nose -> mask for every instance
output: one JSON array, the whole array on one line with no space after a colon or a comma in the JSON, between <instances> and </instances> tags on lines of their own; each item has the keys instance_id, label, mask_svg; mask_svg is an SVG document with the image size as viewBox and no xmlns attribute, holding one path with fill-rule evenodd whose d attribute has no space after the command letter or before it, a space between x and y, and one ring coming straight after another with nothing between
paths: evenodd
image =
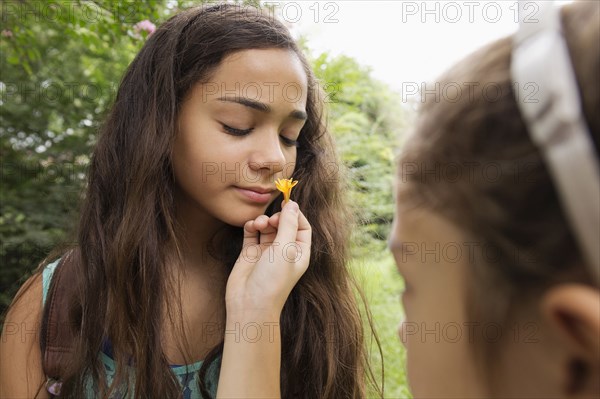
<instances>
[{"instance_id":1,"label":"nose","mask_svg":"<svg viewBox=\"0 0 600 399\"><path fill-rule=\"evenodd\" d=\"M407 335L406 326L406 319L404 318L403 317L399 324L397 330L398 337L399 337L402 344L406 349L407 346L407 340L406 333Z\"/></svg>"},{"instance_id":2,"label":"nose","mask_svg":"<svg viewBox=\"0 0 600 399\"><path fill-rule=\"evenodd\" d=\"M268 173L273 175L281 172L285 169L286 158L282 150L280 138L278 134L269 134L268 137L265 133L264 139L257 141L255 148L249 160L249 167L254 171L259 172L262 170L268 170Z\"/></svg>"}]
</instances>

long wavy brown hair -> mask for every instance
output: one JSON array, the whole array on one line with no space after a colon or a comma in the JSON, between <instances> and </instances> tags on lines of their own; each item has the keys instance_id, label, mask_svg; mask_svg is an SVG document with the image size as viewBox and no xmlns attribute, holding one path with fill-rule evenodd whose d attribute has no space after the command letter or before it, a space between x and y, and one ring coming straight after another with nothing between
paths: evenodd
<instances>
[{"instance_id":1,"label":"long wavy brown hair","mask_svg":"<svg viewBox=\"0 0 600 399\"><path fill-rule=\"evenodd\" d=\"M294 178L302 182L293 193L313 228L310 266L291 293L281 314L282 358L281 391L284 398L364 398L371 382L382 395L369 364L364 337L374 331L368 315L370 330L364 330L355 295L362 295L347 269L349 237L352 216L342 194L347 182L322 112L323 107L321 91L308 63L284 25L260 10L228 4L220 4L183 11L162 24L149 38L124 75L111 111L101 129L91 162L73 256L78 272L79 295L68 310L78 331L70 375L63 383L61 397L84 397L86 381L92 380L104 398L129 380L126 370L130 358L142 367L136 368L134 392L137 397L181 398L181 388L161 348L160 317L169 305L166 258L179 247L177 225L174 210L174 180L171 162L171 152L177 131L177 121L182 102L193 86L207 81L226 56L238 50L268 48L289 49L298 55L308 76L307 121L300 134ZM242 228L227 225L214 240L214 250L231 270L242 248ZM106 337L112 341L116 366L115 383L108 389L98 354ZM208 369L222 354L222 341L205 359L200 370L200 389L205 397L210 397L204 382ZM267 216L280 211L280 197L266 211ZM332 164L339 165L338 174L331 176ZM36 271L41 273L46 261Z\"/></svg>"}]
</instances>

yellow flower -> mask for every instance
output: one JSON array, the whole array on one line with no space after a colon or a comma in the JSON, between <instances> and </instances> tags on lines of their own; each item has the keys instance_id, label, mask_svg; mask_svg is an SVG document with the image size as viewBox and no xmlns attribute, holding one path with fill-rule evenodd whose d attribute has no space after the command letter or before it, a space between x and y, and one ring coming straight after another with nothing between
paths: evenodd
<instances>
[{"instance_id":1,"label":"yellow flower","mask_svg":"<svg viewBox=\"0 0 600 399\"><path fill-rule=\"evenodd\" d=\"M292 188L299 182L291 178L289 179L277 179L275 182L277 189L283 193L284 195L284 203L287 203L289 201Z\"/></svg>"}]
</instances>

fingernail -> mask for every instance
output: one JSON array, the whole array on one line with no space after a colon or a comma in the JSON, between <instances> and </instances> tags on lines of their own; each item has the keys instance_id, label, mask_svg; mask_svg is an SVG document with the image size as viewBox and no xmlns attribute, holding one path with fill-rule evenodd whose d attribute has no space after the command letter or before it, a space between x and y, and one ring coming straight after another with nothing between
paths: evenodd
<instances>
[{"instance_id":1,"label":"fingernail","mask_svg":"<svg viewBox=\"0 0 600 399\"><path fill-rule=\"evenodd\" d=\"M287 208L291 211L295 213L298 213L299 209L299 207L297 203L293 201L289 201L287 205L286 203L286 208Z\"/></svg>"}]
</instances>

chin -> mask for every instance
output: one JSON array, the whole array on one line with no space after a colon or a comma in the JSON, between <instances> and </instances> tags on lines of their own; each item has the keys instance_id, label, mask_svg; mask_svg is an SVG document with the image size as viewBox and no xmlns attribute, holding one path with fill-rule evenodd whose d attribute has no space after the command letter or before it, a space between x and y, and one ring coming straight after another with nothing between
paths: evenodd
<instances>
[{"instance_id":1,"label":"chin","mask_svg":"<svg viewBox=\"0 0 600 399\"><path fill-rule=\"evenodd\" d=\"M223 222L232 226L238 227L242 228L245 224L247 222L255 219L259 216L265 214L265 212L269 207L270 204L259 207L241 207L225 215L221 219Z\"/></svg>"},{"instance_id":2,"label":"chin","mask_svg":"<svg viewBox=\"0 0 600 399\"><path fill-rule=\"evenodd\" d=\"M231 221L227 220L224 220L225 223L232 226L242 228L247 221L235 220ZM248 220L250 220L249 218Z\"/></svg>"}]
</instances>

